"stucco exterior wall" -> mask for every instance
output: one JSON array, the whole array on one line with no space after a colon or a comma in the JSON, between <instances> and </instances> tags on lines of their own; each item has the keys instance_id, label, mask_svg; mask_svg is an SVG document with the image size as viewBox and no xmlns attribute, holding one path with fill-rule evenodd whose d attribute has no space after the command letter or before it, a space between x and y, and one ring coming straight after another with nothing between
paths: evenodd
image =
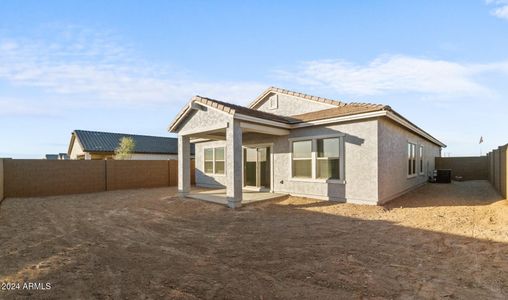
<instances>
[{"instance_id":1,"label":"stucco exterior wall","mask_svg":"<svg viewBox=\"0 0 508 300\"><path fill-rule=\"evenodd\" d=\"M69 155L70 159L77 159L78 156L84 154L83 150L80 144L79 143L77 138L75 138L73 144L71 151L71 152Z\"/></svg>"},{"instance_id":2,"label":"stucco exterior wall","mask_svg":"<svg viewBox=\"0 0 508 300\"><path fill-rule=\"evenodd\" d=\"M327 126L322 126L309 128L295 129L287 136L275 136L260 134L247 133L243 135L243 145L272 144L273 168L272 173L273 191L277 193L286 193L294 195L325 199L344 201L355 203L377 204L378 192L377 178L378 170L377 159L378 153L377 146L378 132L376 119L354 122ZM345 133L345 177L346 183L329 183L325 181L313 180L292 179L290 172L290 138L314 137L326 135L332 135ZM207 187L223 187L225 183L225 175L217 175L205 174L203 170L204 166L203 156L205 147L225 146L225 141L216 141L196 144L196 185Z\"/></svg>"},{"instance_id":3,"label":"stucco exterior wall","mask_svg":"<svg viewBox=\"0 0 508 300\"><path fill-rule=\"evenodd\" d=\"M274 145L274 191L319 198L334 200L340 200L352 203L376 204L378 198L377 173L377 120L373 120L353 122L327 126L297 129L293 130L289 136L279 138ZM345 133L345 183L331 183L308 180L292 179L290 172L290 146L288 138L312 137L338 134Z\"/></svg>"},{"instance_id":4,"label":"stucco exterior wall","mask_svg":"<svg viewBox=\"0 0 508 300\"><path fill-rule=\"evenodd\" d=\"M258 107L258 110L284 116L288 116L306 113L325 109L335 107L332 105L308 100L293 96L282 94L277 94L278 100L278 106L275 110L270 108L270 103L269 98L274 96L275 94L270 94L262 101L266 101Z\"/></svg>"},{"instance_id":5,"label":"stucco exterior wall","mask_svg":"<svg viewBox=\"0 0 508 300\"><path fill-rule=\"evenodd\" d=\"M427 182L428 177L435 168L435 157L441 157L441 148L434 144L387 119L381 118L379 121L379 172L378 176L379 188L379 204L389 201L406 192ZM422 176L417 170L417 176L408 178L408 159L407 154L408 150L408 141L417 144L417 152L419 144L424 146L424 173Z\"/></svg>"},{"instance_id":6,"label":"stucco exterior wall","mask_svg":"<svg viewBox=\"0 0 508 300\"><path fill-rule=\"evenodd\" d=\"M183 133L193 131L201 131L205 132L210 130L212 128L219 126L226 126L227 122L231 121L231 116L223 112L210 108L206 108L205 107L206 111L198 110L193 110L193 113L180 125L178 129L179 133Z\"/></svg>"},{"instance_id":7,"label":"stucco exterior wall","mask_svg":"<svg viewBox=\"0 0 508 300\"><path fill-rule=\"evenodd\" d=\"M196 186L216 188L224 188L226 184L226 174L206 174L204 171L204 148L225 147L225 141L213 141L211 142L203 142L195 144L195 174ZM227 159L227 157L224 158Z\"/></svg>"}]
</instances>

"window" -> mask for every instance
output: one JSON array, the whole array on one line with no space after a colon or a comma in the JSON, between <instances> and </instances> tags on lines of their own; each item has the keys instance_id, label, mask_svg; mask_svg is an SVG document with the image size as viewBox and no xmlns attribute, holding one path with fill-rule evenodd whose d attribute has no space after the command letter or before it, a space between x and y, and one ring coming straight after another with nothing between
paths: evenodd
<instances>
[{"instance_id":1,"label":"window","mask_svg":"<svg viewBox=\"0 0 508 300\"><path fill-rule=\"evenodd\" d=\"M415 175L416 175L416 144L412 143L408 143L408 176L411 177Z\"/></svg>"},{"instance_id":2,"label":"window","mask_svg":"<svg viewBox=\"0 0 508 300\"><path fill-rule=\"evenodd\" d=\"M306 140L304 141L297 141L293 142L292 147L292 176L300 178L312 178L312 140Z\"/></svg>"},{"instance_id":3,"label":"window","mask_svg":"<svg viewBox=\"0 0 508 300\"><path fill-rule=\"evenodd\" d=\"M208 148L204 149L204 169L205 173L210 174L224 174L225 166L225 159L224 147L219 147L215 148Z\"/></svg>"},{"instance_id":4,"label":"window","mask_svg":"<svg viewBox=\"0 0 508 300\"><path fill-rule=\"evenodd\" d=\"M209 148L211 149L204 149L204 167L205 173L213 173L213 148Z\"/></svg>"},{"instance_id":5,"label":"window","mask_svg":"<svg viewBox=\"0 0 508 300\"><path fill-rule=\"evenodd\" d=\"M333 136L315 137L303 140L292 141L290 145L292 149L291 162L291 169L292 177L296 180L321 182L331 180L344 180L344 138L340 135Z\"/></svg>"},{"instance_id":6,"label":"window","mask_svg":"<svg viewBox=\"0 0 508 300\"><path fill-rule=\"evenodd\" d=\"M218 174L224 174L225 166L224 157L224 147L219 147L221 148L215 148L214 151L214 159L215 173Z\"/></svg>"},{"instance_id":7,"label":"window","mask_svg":"<svg viewBox=\"0 0 508 300\"><path fill-rule=\"evenodd\" d=\"M420 145L419 148L419 171L420 175L423 175L424 173L424 149L423 145Z\"/></svg>"},{"instance_id":8,"label":"window","mask_svg":"<svg viewBox=\"0 0 508 300\"><path fill-rule=\"evenodd\" d=\"M317 139L317 148L316 177L322 179L340 179L340 173L339 142L339 138L328 138L324 139Z\"/></svg>"}]
</instances>

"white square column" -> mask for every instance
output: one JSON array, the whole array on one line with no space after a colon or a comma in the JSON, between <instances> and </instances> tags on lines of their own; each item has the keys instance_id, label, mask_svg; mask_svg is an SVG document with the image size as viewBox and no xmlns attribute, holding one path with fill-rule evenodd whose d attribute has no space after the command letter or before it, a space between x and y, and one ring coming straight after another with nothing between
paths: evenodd
<instances>
[{"instance_id":1,"label":"white square column","mask_svg":"<svg viewBox=\"0 0 508 300\"><path fill-rule=\"evenodd\" d=\"M242 197L242 189L243 185L242 178L243 167L242 160L242 130L240 126L240 121L233 119L231 119L226 130L226 195L229 207L234 208L241 207Z\"/></svg>"},{"instance_id":2,"label":"white square column","mask_svg":"<svg viewBox=\"0 0 508 300\"><path fill-rule=\"evenodd\" d=\"M190 191L191 180L190 175L191 174L190 169L190 137L186 136L178 135L178 192L179 196L186 196Z\"/></svg>"}]
</instances>

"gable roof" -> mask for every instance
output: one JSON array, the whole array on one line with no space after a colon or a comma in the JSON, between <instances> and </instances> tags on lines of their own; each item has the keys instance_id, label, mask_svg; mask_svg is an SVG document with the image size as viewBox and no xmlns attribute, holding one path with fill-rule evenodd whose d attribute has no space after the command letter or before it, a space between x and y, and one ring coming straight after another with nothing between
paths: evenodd
<instances>
[{"instance_id":1,"label":"gable roof","mask_svg":"<svg viewBox=\"0 0 508 300\"><path fill-rule=\"evenodd\" d=\"M198 103L207 106L248 121L261 121L266 120L268 125L277 126L289 129L300 127L340 122L355 119L361 119L385 116L393 120L409 130L414 132L441 147L446 147L446 145L435 138L395 111L389 105L356 102L348 103L336 101L324 98L301 94L299 97L311 98L315 101L326 101L323 103L333 104L334 107L312 112L290 116L283 116L257 110L258 109L251 108L257 104L253 103L249 108L209 98L198 96L193 97L177 116L168 128L172 132L178 132L178 126L194 108L194 103ZM274 91L282 91L285 93L296 93L291 91L271 87L261 96L256 101L261 100L268 93ZM247 120L245 117L251 117ZM251 119L255 118L259 120Z\"/></svg>"},{"instance_id":2,"label":"gable roof","mask_svg":"<svg viewBox=\"0 0 508 300\"><path fill-rule=\"evenodd\" d=\"M257 118L265 120L272 121L284 124L290 124L298 121L290 117L286 117L241 106L197 95L192 98L191 100L177 116L174 120L169 127L169 130L174 132L179 124L192 109L193 103L198 103L206 106L211 107L228 114L232 115L236 114L240 114Z\"/></svg>"},{"instance_id":3,"label":"gable roof","mask_svg":"<svg viewBox=\"0 0 508 300\"><path fill-rule=\"evenodd\" d=\"M85 152L114 152L123 137L129 137L133 139L135 143L133 153L154 154L178 154L178 139L176 138L153 136L118 133L80 130L73 130L68 152L70 156L75 137L80 144ZM194 155L194 146L191 144L191 155Z\"/></svg>"},{"instance_id":4,"label":"gable roof","mask_svg":"<svg viewBox=\"0 0 508 300\"><path fill-rule=\"evenodd\" d=\"M275 87L272 86L267 89L259 96L255 100L250 103L248 107L252 109L257 107L267 95L271 93L285 94L286 95L297 97L311 101L323 103L332 106L337 106L344 105L345 103L335 100L327 98L315 96L310 95L302 93Z\"/></svg>"}]
</instances>

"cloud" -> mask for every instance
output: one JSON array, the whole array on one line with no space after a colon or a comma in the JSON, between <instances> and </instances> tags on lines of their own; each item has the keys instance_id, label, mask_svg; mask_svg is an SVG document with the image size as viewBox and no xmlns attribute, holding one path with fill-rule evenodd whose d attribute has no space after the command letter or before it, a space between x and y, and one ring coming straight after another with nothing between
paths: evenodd
<instances>
[{"instance_id":1,"label":"cloud","mask_svg":"<svg viewBox=\"0 0 508 300\"><path fill-rule=\"evenodd\" d=\"M491 11L492 15L502 19L508 20L508 0L488 0L485 2L489 5L496 5L497 7Z\"/></svg>"},{"instance_id":2,"label":"cloud","mask_svg":"<svg viewBox=\"0 0 508 300\"><path fill-rule=\"evenodd\" d=\"M492 11L492 14L497 17L500 18L508 20L508 5L507 5L500 7Z\"/></svg>"},{"instance_id":3,"label":"cloud","mask_svg":"<svg viewBox=\"0 0 508 300\"><path fill-rule=\"evenodd\" d=\"M63 105L89 104L100 105L139 105L182 104L196 94L219 98L234 102L243 102L251 98L264 89L265 85L253 82L219 81L193 80L188 72L146 61L135 53L132 46L111 32L71 26L58 26L49 28L47 33L42 36L18 37L14 38L0 37L0 78L13 86L38 88L49 94L65 95L69 101ZM11 111L23 112L24 103L17 103L15 99L10 99Z\"/></svg>"},{"instance_id":4,"label":"cloud","mask_svg":"<svg viewBox=\"0 0 508 300\"><path fill-rule=\"evenodd\" d=\"M400 55L391 55L389 56L381 56L366 64L356 64L342 60L321 60L304 62L295 70L279 70L274 73L278 78L288 81L295 81L300 84L322 88L329 88L341 93L359 96L367 96L392 93L416 93L458 97L464 95L489 95L493 93L488 87L483 85L477 80L477 76L492 72L508 72L508 62L485 64L465 64L442 60L436 60Z\"/></svg>"}]
</instances>

